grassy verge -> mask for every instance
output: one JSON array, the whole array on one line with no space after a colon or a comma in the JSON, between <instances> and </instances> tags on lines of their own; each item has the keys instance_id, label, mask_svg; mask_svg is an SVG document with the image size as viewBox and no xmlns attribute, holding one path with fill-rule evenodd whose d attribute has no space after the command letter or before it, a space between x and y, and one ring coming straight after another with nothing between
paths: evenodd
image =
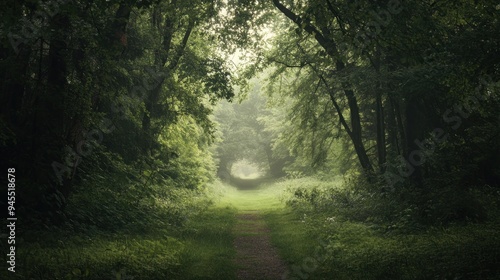
<instances>
[{"instance_id":1,"label":"grassy verge","mask_svg":"<svg viewBox=\"0 0 500 280\"><path fill-rule=\"evenodd\" d=\"M129 235L121 233L110 234L100 233L67 236L68 232L60 231L53 231L50 236L46 233L39 233L38 241L22 242L17 246L18 250L16 261L16 273L4 275L4 279L158 279L165 276L175 277L179 262L179 256L185 246L168 231L157 230L143 235Z\"/></svg>"},{"instance_id":2,"label":"grassy verge","mask_svg":"<svg viewBox=\"0 0 500 280\"><path fill-rule=\"evenodd\" d=\"M216 191L219 195L216 199L216 207L231 207L239 211L256 211L263 212L281 209L284 205L280 198L282 196L284 188L280 185L278 185L271 180L265 181L259 186L255 188L241 190L229 185L222 183L218 185Z\"/></svg>"},{"instance_id":3,"label":"grassy verge","mask_svg":"<svg viewBox=\"0 0 500 280\"><path fill-rule=\"evenodd\" d=\"M468 224L414 231L386 231L372 223L350 221L347 216L334 216L326 210L318 211L306 201L296 202L293 206L267 213L266 218L271 229L273 241L278 248L284 260L290 264L291 272L290 279L496 279L500 279L500 270L497 265L500 261L500 227L499 223ZM279 183L277 188L284 184L294 193L293 188L326 187L324 182L303 179Z\"/></svg>"},{"instance_id":4,"label":"grassy verge","mask_svg":"<svg viewBox=\"0 0 500 280\"><path fill-rule=\"evenodd\" d=\"M119 232L112 234L98 233L67 236L68 232L60 231L55 231L51 233L40 233L36 239L30 242L22 242L17 246L16 273L11 273L4 269L0 274L0 279L135 279L234 279L234 271L232 261L234 255L231 230L234 222L234 209L212 209L188 220L186 227L181 231L175 231L171 229L161 229L142 234L132 235Z\"/></svg>"},{"instance_id":5,"label":"grassy verge","mask_svg":"<svg viewBox=\"0 0 500 280\"><path fill-rule=\"evenodd\" d=\"M289 265L301 263L306 255L307 256L314 254L315 247L319 245L318 235L312 235L310 231L307 230L307 225L300 220L296 213L286 209L281 209L279 210L270 211L265 214L265 219L271 231L271 238L273 243L279 250L281 256Z\"/></svg>"},{"instance_id":6,"label":"grassy verge","mask_svg":"<svg viewBox=\"0 0 500 280\"><path fill-rule=\"evenodd\" d=\"M235 223L235 209L228 207L220 208L213 208L195 217L187 224L183 239L187 247L183 251L180 261L182 265L179 271L182 276L178 279L235 279L235 274L236 268L233 261L235 253L233 245L233 238L232 229Z\"/></svg>"},{"instance_id":7,"label":"grassy verge","mask_svg":"<svg viewBox=\"0 0 500 280\"><path fill-rule=\"evenodd\" d=\"M10 274L5 269L0 272L0 279L192 279L235 279L236 267L233 261L235 254L232 230L236 222L235 213L256 212L262 215L271 231L271 238L284 261L288 264L295 279L486 279L500 279L500 271L497 265L500 261L500 225L494 222L478 224L473 223L414 231L388 231L373 222L361 222L348 218L349 209L335 212L324 210L323 204L311 205L306 199L296 200L289 206L285 206L285 201L295 194L294 188L328 188L328 183L312 180L302 179L263 184L260 188L241 190L222 184L213 185L216 203L206 210L190 215L182 226L175 226L164 223L152 224L142 230L106 232L88 230L84 234L60 230L33 232L25 236L19 235L16 258L16 274ZM6 251L4 241L0 246ZM319 192L317 196L326 196Z\"/></svg>"},{"instance_id":8,"label":"grassy verge","mask_svg":"<svg viewBox=\"0 0 500 280\"><path fill-rule=\"evenodd\" d=\"M194 213L186 214L182 225L166 223L160 218L166 215L155 215L146 222L140 223L132 218L126 228L113 227L114 231L102 230L80 224L84 231L79 231L69 228L51 228L46 230L28 231L21 224L16 242L16 273L7 272L6 264L0 273L0 279L49 279L53 280L64 279L135 279L234 279L235 268L232 262L234 255L232 230L235 220L235 209L224 207L211 207L204 210L194 208ZM176 203L171 203L165 209L175 214L184 213L181 207L175 208ZM1 252L7 252L5 239L0 246ZM5 253L2 262L6 263ZM180 210L175 213L171 208ZM154 210L162 211L163 207Z\"/></svg>"}]
</instances>

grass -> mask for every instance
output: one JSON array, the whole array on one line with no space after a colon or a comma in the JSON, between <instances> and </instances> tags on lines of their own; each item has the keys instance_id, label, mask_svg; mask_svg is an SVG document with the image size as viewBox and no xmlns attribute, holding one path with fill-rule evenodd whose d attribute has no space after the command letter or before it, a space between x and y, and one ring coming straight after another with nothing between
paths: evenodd
<instances>
[{"instance_id":1,"label":"grass","mask_svg":"<svg viewBox=\"0 0 500 280\"><path fill-rule=\"evenodd\" d=\"M112 226L113 231L80 224L78 230L67 228L52 228L45 230L27 231L23 225L19 225L16 248L16 273L11 273L4 269L0 270L0 279L112 279L234 279L234 267L232 260L234 255L232 229L235 219L236 209L216 207L200 212L206 202L185 196L178 200L182 202L170 201L168 207L152 209L153 213L148 217L147 222L134 220L138 217L131 217L126 228ZM162 211L170 211L174 215L186 218L183 225L169 223L169 217L164 221L165 214L155 215ZM196 208L183 205L183 202L198 201L200 207ZM0 246L1 252L7 252L6 242L2 242ZM99 216L113 222L113 215ZM148 215L148 212L136 213L136 216ZM6 254L2 260L6 263ZM196 210L190 213L189 209Z\"/></svg>"},{"instance_id":2,"label":"grass","mask_svg":"<svg viewBox=\"0 0 500 280\"><path fill-rule=\"evenodd\" d=\"M189 220L183 230L162 229L135 235L131 235L118 232L114 234L98 233L67 236L67 232L55 231L49 234L43 233L29 243L25 242L18 245L18 250L15 274L7 274L6 269L0 273L0 279L140 279L234 279L235 270L232 261L235 253L233 247L231 231L235 221L235 210L228 208L215 208L195 216Z\"/></svg>"},{"instance_id":3,"label":"grass","mask_svg":"<svg viewBox=\"0 0 500 280\"><path fill-rule=\"evenodd\" d=\"M282 186L277 186L271 179L266 181L262 181L261 185L254 188L245 188L239 189L224 183L219 184L217 187L217 192L221 194L216 201L216 207L231 207L241 212L250 211L257 211L264 212L282 208L284 204L280 199L283 193L284 189Z\"/></svg>"},{"instance_id":4,"label":"grass","mask_svg":"<svg viewBox=\"0 0 500 280\"><path fill-rule=\"evenodd\" d=\"M69 233L62 230L35 232L18 237L16 261L16 274L10 274L4 268L0 273L0 279L180 279L235 279L237 267L233 260L236 254L233 244L235 223L246 223L235 218L238 213L260 213L271 232L271 240L296 278L323 279L500 279L497 265L500 261L500 227L497 223L457 225L445 228L432 228L414 233L400 232L387 233L368 223L351 221L346 217L333 217L328 213L306 206L307 202L295 204L294 209L285 205L284 201L297 187L314 188L327 188L329 184L312 179L301 179L276 182L265 179L259 187L238 189L223 183L212 185L215 203L205 211L190 216L182 227L171 227L160 223L133 233L120 231L113 232L91 231L84 233ZM2 252L6 251L5 242L1 246Z\"/></svg>"},{"instance_id":5,"label":"grass","mask_svg":"<svg viewBox=\"0 0 500 280\"><path fill-rule=\"evenodd\" d=\"M308 205L308 196L302 202L294 204L294 208L277 209L267 213L266 218L271 229L274 243L278 248L284 260L290 264L292 275L298 279L446 279L500 279L500 270L497 265L500 261L500 224L493 222L486 224L476 224L472 223L441 228L429 228L425 231L407 232L388 232L373 224L350 220L348 215L351 210L356 215L356 209L336 212L335 217L327 211ZM301 179L283 182L278 184L286 185L289 190L289 197L299 187L309 189L315 188L322 189L327 188L328 183L320 182L314 179ZM338 189L338 185L332 182L332 187ZM320 190L317 195L322 195Z\"/></svg>"},{"instance_id":6,"label":"grass","mask_svg":"<svg viewBox=\"0 0 500 280\"><path fill-rule=\"evenodd\" d=\"M39 241L28 243L22 242L17 246L16 273L1 279L127 279L123 276L132 276L136 279L156 279L166 275L174 276L176 268L179 266L178 257L184 246L179 240L166 231L159 231L142 235L110 234L97 233L90 235L74 235L67 237L65 232L57 231L52 232L50 236L46 234L40 236Z\"/></svg>"},{"instance_id":7,"label":"grass","mask_svg":"<svg viewBox=\"0 0 500 280\"><path fill-rule=\"evenodd\" d=\"M500 272L496 265L500 262L500 227L497 223L456 225L443 228L429 228L425 231L409 232L387 232L382 230L372 222L368 223L350 220L348 216L339 216L333 217L331 213L316 210L305 202L298 204L293 208L285 207L284 201L299 187L310 189L317 188L321 190L332 186L342 192L339 182L328 183L311 178L300 179L277 182L269 182L255 189L240 190L223 185L223 195L217 205L226 207L230 206L241 212L258 211L263 215L264 219L271 231L272 242L277 247L282 258L291 268L291 277L298 279L434 279L500 279ZM350 210L336 211L348 215Z\"/></svg>"},{"instance_id":8,"label":"grass","mask_svg":"<svg viewBox=\"0 0 500 280\"><path fill-rule=\"evenodd\" d=\"M308 255L313 255L316 248L321 243L318 239L319 235L312 236L307 224L302 221L300 215L285 207L284 199L286 191L290 186L288 181L274 181L270 180L264 182L259 186L253 189L244 188L240 189L224 184L218 186L218 191L221 195L216 205L218 207L231 207L241 213L257 212L262 215L266 224L271 231L271 238L272 242L278 249L281 257L287 264L292 265L296 263L301 263Z\"/></svg>"},{"instance_id":9,"label":"grass","mask_svg":"<svg viewBox=\"0 0 500 280\"><path fill-rule=\"evenodd\" d=\"M179 279L234 279L236 268L232 260L235 254L233 246L233 238L232 229L235 223L235 210L229 207L213 208L195 217L187 223L185 233L182 237L187 249L183 250L180 260L182 267L179 272Z\"/></svg>"},{"instance_id":10,"label":"grass","mask_svg":"<svg viewBox=\"0 0 500 280\"><path fill-rule=\"evenodd\" d=\"M235 254L233 243L234 236L232 230L236 222L236 212L278 207L282 203L274 197L275 191L267 189L240 191L223 184L215 185L214 193L218 193L218 202L207 210L191 216L181 228L168 226L163 223L150 225L150 228L136 231L132 235L128 231L117 229L113 232L90 230L82 234L59 229L48 231L30 232L17 248L16 274L10 274L5 270L0 271L0 279L135 279L235 279L236 266L233 262Z\"/></svg>"},{"instance_id":11,"label":"grass","mask_svg":"<svg viewBox=\"0 0 500 280\"><path fill-rule=\"evenodd\" d=\"M289 264L293 264L300 263L305 257L313 254L315 247L319 245L320 243L317 236L312 235L308 228L307 224L303 223L296 213L289 210L281 209L268 212L264 217L271 231L271 238L273 243L279 250L282 258Z\"/></svg>"}]
</instances>

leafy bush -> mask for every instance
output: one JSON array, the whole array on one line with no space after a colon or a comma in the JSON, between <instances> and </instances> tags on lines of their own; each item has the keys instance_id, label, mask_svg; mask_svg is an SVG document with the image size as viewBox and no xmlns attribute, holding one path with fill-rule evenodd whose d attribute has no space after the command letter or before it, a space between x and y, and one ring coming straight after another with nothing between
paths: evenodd
<instances>
[{"instance_id":1,"label":"leafy bush","mask_svg":"<svg viewBox=\"0 0 500 280\"><path fill-rule=\"evenodd\" d=\"M496 265L500 255L500 240L495 232L499 229L498 221L498 193L495 188L489 187L477 188L469 191L467 196L460 192L450 193L439 193L443 188L435 190L427 195L436 199L420 204L409 203L426 196L410 186L403 186L390 192L376 192L375 187L361 180L345 180L343 186L336 182L331 183L312 178L302 178L279 183L288 187L284 199L289 208L298 216L308 232L307 236L319 236L326 244L322 249L322 261L318 263L318 268L310 272L309 279L496 279L500 272ZM450 213L461 207L474 207L473 200L487 207L490 222L476 223L444 223ZM435 228L436 223L425 224L424 215L428 215L432 221L441 221Z\"/></svg>"}]
</instances>

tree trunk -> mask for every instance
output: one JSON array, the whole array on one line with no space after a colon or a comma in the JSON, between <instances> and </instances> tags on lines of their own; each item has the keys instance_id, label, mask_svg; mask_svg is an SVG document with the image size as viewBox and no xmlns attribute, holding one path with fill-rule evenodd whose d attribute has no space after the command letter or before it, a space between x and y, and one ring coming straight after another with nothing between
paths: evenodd
<instances>
[{"instance_id":1,"label":"tree trunk","mask_svg":"<svg viewBox=\"0 0 500 280\"><path fill-rule=\"evenodd\" d=\"M361 126L359 113L359 109L356 98L352 90L343 90L348 100L348 104L350 112L351 122L351 139L353 143L355 150L363 170L368 174L366 175L371 176L373 172L373 169L362 140L362 130Z\"/></svg>"},{"instance_id":2,"label":"tree trunk","mask_svg":"<svg viewBox=\"0 0 500 280\"><path fill-rule=\"evenodd\" d=\"M380 175L381 174L385 173L386 154L385 128L384 117L382 97L380 92L376 92L376 111L377 133L377 145L378 161Z\"/></svg>"},{"instance_id":3,"label":"tree trunk","mask_svg":"<svg viewBox=\"0 0 500 280\"><path fill-rule=\"evenodd\" d=\"M422 139L422 126L425 122L425 116L421 113L420 106L420 100L416 100L416 98L412 98L407 101L405 113L406 119L406 132L407 153L405 154L405 158L412 166L414 170L410 177L411 182L418 186L422 186L422 171L421 164L423 164L424 159L420 149L414 141L418 139Z\"/></svg>"},{"instance_id":4,"label":"tree trunk","mask_svg":"<svg viewBox=\"0 0 500 280\"><path fill-rule=\"evenodd\" d=\"M404 121L401 112L400 105L399 101L391 97L390 99L391 103L393 106L396 118L397 126L397 130L399 134L400 140L401 138L401 143L400 143L402 148L401 155L403 155L404 156L408 154L408 147L406 135L405 130Z\"/></svg>"},{"instance_id":5,"label":"tree trunk","mask_svg":"<svg viewBox=\"0 0 500 280\"><path fill-rule=\"evenodd\" d=\"M195 24L194 20L190 20L186 29L182 40L173 56L170 56L172 45L172 41L175 29L174 25L175 23L173 19L167 17L165 20L165 30L162 43L162 49L157 51L155 55L155 68L161 70L162 72L157 74L154 88L148 92L148 95L145 101L145 107L146 111L143 117L142 124L143 130L147 140L145 147L145 152L151 152L154 140L157 133L152 126L151 122L156 116L158 103L159 103L163 85L164 82L167 78L176 68L183 54ZM165 67L166 62L170 63Z\"/></svg>"},{"instance_id":6,"label":"tree trunk","mask_svg":"<svg viewBox=\"0 0 500 280\"><path fill-rule=\"evenodd\" d=\"M362 138L362 131L359 112L359 107L354 92L348 83L342 84L344 93L347 99L350 112L351 128L349 135L352 141L354 147L362 168L370 179L373 174L373 168L363 143ZM336 71L340 72L345 68L345 64L339 58L339 54L336 43L330 38L321 33L317 28L307 21L305 21L300 17L287 8L278 0L273 0L273 4L286 16L295 23L302 29L314 36L314 37L321 47L322 46L335 63ZM330 96L333 102L334 100L332 93ZM340 109L336 108L340 114ZM345 122L344 127L348 126Z\"/></svg>"},{"instance_id":7,"label":"tree trunk","mask_svg":"<svg viewBox=\"0 0 500 280\"><path fill-rule=\"evenodd\" d=\"M69 144L66 138L65 130L68 119L65 114L67 83L67 77L68 73L66 59L66 52L68 48L66 41L69 31L70 22L68 16L63 14L56 14L52 20L51 27L54 31L49 44L47 79L47 84L45 91L35 97L33 121L34 125L32 133L32 148L34 176L33 181L48 187L43 195L46 199L39 201L39 206L42 211L59 213L65 208L67 200L70 195L72 186L71 178L64 177L61 181L55 180L52 175L54 171L51 165L53 161L62 161L64 156L63 149L65 145ZM45 205L42 201L46 201Z\"/></svg>"},{"instance_id":8,"label":"tree trunk","mask_svg":"<svg viewBox=\"0 0 500 280\"><path fill-rule=\"evenodd\" d=\"M394 103L391 97L389 95L388 100L386 113L387 111L387 126L389 146L390 148L389 152L393 155L401 155L400 143L399 143L397 123L395 109L393 103Z\"/></svg>"}]
</instances>

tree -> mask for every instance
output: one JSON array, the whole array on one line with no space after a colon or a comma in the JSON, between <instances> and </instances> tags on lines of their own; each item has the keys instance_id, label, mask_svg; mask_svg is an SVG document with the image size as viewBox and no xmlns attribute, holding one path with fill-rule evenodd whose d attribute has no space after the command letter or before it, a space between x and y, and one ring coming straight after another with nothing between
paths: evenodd
<instances>
[{"instance_id":1,"label":"tree","mask_svg":"<svg viewBox=\"0 0 500 280\"><path fill-rule=\"evenodd\" d=\"M324 121L320 114L324 103L315 101L319 93L329 98L337 121L349 138L362 169L371 183L380 182L380 191L395 190L395 186L409 186L416 198L412 201L422 209L429 207L428 202L441 191L452 189L453 183L439 179L443 172L435 169L437 162L446 163L448 171L469 169L466 165L448 160L442 153L449 144L457 149L452 154L459 158L461 148L468 146L456 138L452 141L451 135L465 135L467 129L461 129L464 120L473 115L477 117L469 124L475 127L491 127L493 110L488 104L498 105L495 85L498 80L498 60L490 55L498 49L498 36L491 36L498 26L491 15L496 6L492 1L474 3L467 1L437 3L424 1L329 1L274 1L275 7L290 23L277 26L278 34L274 49L266 54L268 63L277 67L276 76L296 70L299 77L290 92L298 92L299 105L292 109L302 114L299 120L305 124L301 130L317 127L317 120ZM479 81L486 76L493 78L482 86ZM463 189L470 188L470 183L457 183ZM319 129L335 130L335 125ZM400 188L397 192L408 192L407 188ZM451 191L446 193L450 198L455 196ZM471 104L465 105L463 100L470 100ZM486 27L485 21L495 23ZM494 135L497 129L487 130ZM327 133L320 139L329 139ZM464 109L474 107L477 111Z\"/></svg>"},{"instance_id":2,"label":"tree","mask_svg":"<svg viewBox=\"0 0 500 280\"><path fill-rule=\"evenodd\" d=\"M203 132L192 134L194 143L202 150L207 149L203 143L209 143L213 137L213 125L209 118L212 106L219 99L231 99L233 95L231 75L216 48L218 42L212 38L213 30L209 26L219 15L215 7L223 2L195 0L191 1L119 1L92 2L74 1L49 7L43 3L12 2L12 9L4 9L2 16L3 30L9 33L2 36L1 75L2 101L6 106L1 114L0 123L5 132L1 133L1 152L10 158L5 164L15 166L31 175L25 177L26 185L24 194L26 210L46 218L56 212L61 217L74 189L86 174L111 172L112 168L103 167L99 161L109 153L116 155L117 165L127 169L131 166L152 171L140 174L158 178L184 172L189 173L190 180L186 180L186 187L197 188L206 181L211 159L210 153L199 152L200 159L193 159L193 155L179 153L190 149L181 149L176 141L183 133L172 133L172 140L165 136L165 132L177 127L179 122L189 127L201 127ZM14 62L16 67L11 71L6 67ZM188 167L177 165L184 160L188 163ZM159 181L145 180L151 184ZM158 169L171 170L162 173Z\"/></svg>"},{"instance_id":3,"label":"tree","mask_svg":"<svg viewBox=\"0 0 500 280\"><path fill-rule=\"evenodd\" d=\"M215 113L216 119L219 124L219 130L222 138L217 147L217 157L219 161L219 176L223 178L229 178L233 164L242 160L246 160L257 165L269 175L276 177L280 177L284 175L283 170L284 165L288 159L288 155L279 155L275 154L272 147L272 143L276 137L273 130L268 127L273 124L268 121L271 114L266 107L266 98L263 96L262 77L251 80L250 85L250 90L246 95L246 99L239 104L221 103Z\"/></svg>"}]
</instances>

